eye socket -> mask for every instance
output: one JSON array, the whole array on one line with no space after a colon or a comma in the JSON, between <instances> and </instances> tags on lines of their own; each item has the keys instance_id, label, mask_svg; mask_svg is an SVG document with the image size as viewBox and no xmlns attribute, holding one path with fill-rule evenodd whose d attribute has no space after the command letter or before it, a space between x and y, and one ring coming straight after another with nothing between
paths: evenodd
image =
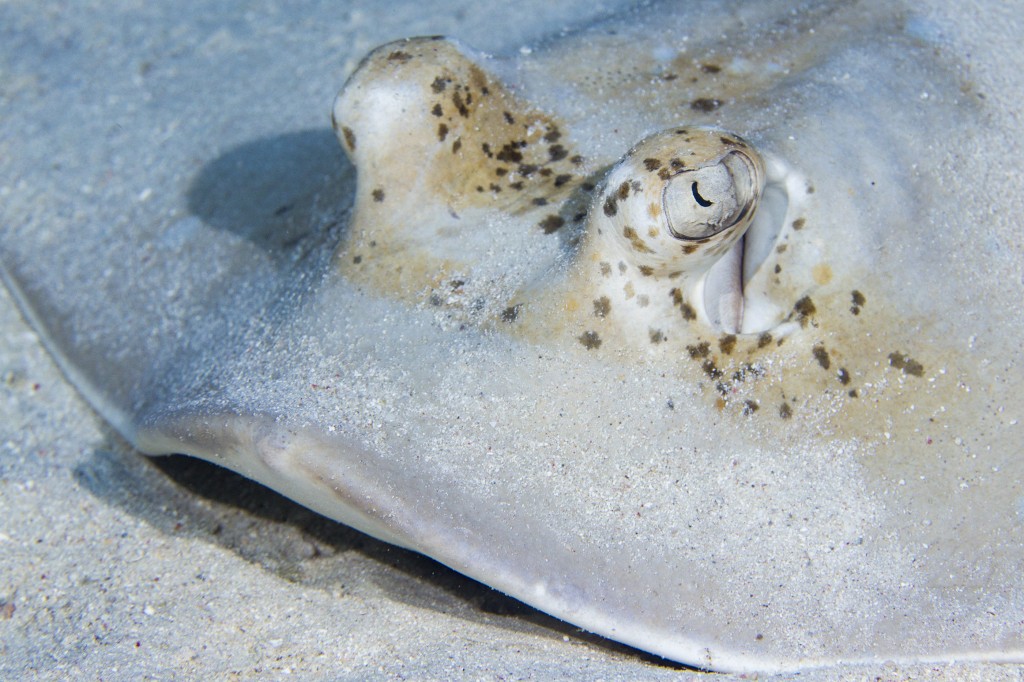
<instances>
[{"instance_id":1,"label":"eye socket","mask_svg":"<svg viewBox=\"0 0 1024 682\"><path fill-rule=\"evenodd\" d=\"M670 178L663 191L662 201L670 232L676 238L686 240L698 240L713 236L735 225L748 215L756 199L756 183L754 165L740 152L732 151L710 164L695 169L682 172Z\"/></svg>"}]
</instances>

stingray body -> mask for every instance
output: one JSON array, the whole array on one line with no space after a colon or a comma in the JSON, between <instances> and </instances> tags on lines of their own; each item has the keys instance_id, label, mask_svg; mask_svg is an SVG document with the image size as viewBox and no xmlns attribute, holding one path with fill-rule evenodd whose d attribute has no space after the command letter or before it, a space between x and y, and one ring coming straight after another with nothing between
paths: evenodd
<instances>
[{"instance_id":1,"label":"stingray body","mask_svg":"<svg viewBox=\"0 0 1024 682\"><path fill-rule=\"evenodd\" d=\"M887 3L819 3L793 11L784 3L660 3L562 36L533 51L498 60L446 39L401 40L373 51L355 70L334 104L333 126L354 167L310 188L310 196L261 215L247 231L214 230L198 215L174 218L147 208L107 227L92 220L74 245L26 220L6 229L3 259L8 282L73 381L144 453L190 453L235 469L335 519L428 555L572 623L667 657L707 668L766 671L870 660L1022 660L1024 496L1022 492L1019 231L1008 213L1012 156L997 151L1000 130L955 53L941 48L931 19ZM116 301L132 321L111 337L109 308ZM70 292L71 282L88 282L88 295Z\"/></svg>"}]
</instances>

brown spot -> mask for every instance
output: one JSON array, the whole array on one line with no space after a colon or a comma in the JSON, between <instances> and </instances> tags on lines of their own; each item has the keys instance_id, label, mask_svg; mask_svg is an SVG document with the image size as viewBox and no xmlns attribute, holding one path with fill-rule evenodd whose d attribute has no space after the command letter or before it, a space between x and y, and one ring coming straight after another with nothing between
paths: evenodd
<instances>
[{"instance_id":1,"label":"brown spot","mask_svg":"<svg viewBox=\"0 0 1024 682\"><path fill-rule=\"evenodd\" d=\"M545 234L552 234L564 226L565 221L561 216L554 214L550 214L538 224Z\"/></svg>"},{"instance_id":2,"label":"brown spot","mask_svg":"<svg viewBox=\"0 0 1024 682\"><path fill-rule=\"evenodd\" d=\"M628 198L630 190L630 183L627 181L623 181L620 185L617 191L617 198L620 200L624 200Z\"/></svg>"},{"instance_id":3,"label":"brown spot","mask_svg":"<svg viewBox=\"0 0 1024 682\"><path fill-rule=\"evenodd\" d=\"M449 131L448 126L442 122L438 127L438 135L439 141L444 141Z\"/></svg>"},{"instance_id":4,"label":"brown spot","mask_svg":"<svg viewBox=\"0 0 1024 682\"><path fill-rule=\"evenodd\" d=\"M699 249L699 245L695 244L686 244L681 247L684 254L691 254Z\"/></svg>"},{"instance_id":5,"label":"brown spot","mask_svg":"<svg viewBox=\"0 0 1024 682\"><path fill-rule=\"evenodd\" d=\"M804 228L806 222L804 218L799 218L793 221L792 226L794 230L800 230Z\"/></svg>"},{"instance_id":6,"label":"brown spot","mask_svg":"<svg viewBox=\"0 0 1024 682\"><path fill-rule=\"evenodd\" d=\"M653 158L645 158L643 163L647 171L654 171L661 167L662 163L659 159Z\"/></svg>"},{"instance_id":7,"label":"brown spot","mask_svg":"<svg viewBox=\"0 0 1024 682\"><path fill-rule=\"evenodd\" d=\"M792 409L788 403L783 402L779 408L779 415L783 420L791 418L792 414Z\"/></svg>"},{"instance_id":8,"label":"brown spot","mask_svg":"<svg viewBox=\"0 0 1024 682\"><path fill-rule=\"evenodd\" d=\"M512 163L518 163L523 160L523 156L513 143L506 143L496 155L497 160Z\"/></svg>"},{"instance_id":9,"label":"brown spot","mask_svg":"<svg viewBox=\"0 0 1024 682\"><path fill-rule=\"evenodd\" d=\"M607 277L611 275L612 269L610 264L606 262L600 262L600 271L602 275Z\"/></svg>"},{"instance_id":10,"label":"brown spot","mask_svg":"<svg viewBox=\"0 0 1024 682\"><path fill-rule=\"evenodd\" d=\"M342 127L342 131L345 142L348 147L351 151L355 151L356 147L356 137L354 133L350 128L346 127Z\"/></svg>"},{"instance_id":11,"label":"brown spot","mask_svg":"<svg viewBox=\"0 0 1024 682\"><path fill-rule=\"evenodd\" d=\"M381 188L377 188L372 191L372 195L373 201L379 203L383 202L385 197L385 191Z\"/></svg>"},{"instance_id":12,"label":"brown spot","mask_svg":"<svg viewBox=\"0 0 1024 682\"><path fill-rule=\"evenodd\" d=\"M821 367L826 370L830 369L831 363L829 354L823 345L817 345L812 348L813 356Z\"/></svg>"},{"instance_id":13,"label":"brown spot","mask_svg":"<svg viewBox=\"0 0 1024 682\"><path fill-rule=\"evenodd\" d=\"M850 376L848 372L845 368L840 368L838 371L837 377L840 383L845 386L849 384L851 380Z\"/></svg>"},{"instance_id":14,"label":"brown spot","mask_svg":"<svg viewBox=\"0 0 1024 682\"><path fill-rule=\"evenodd\" d=\"M642 265L638 268L641 275L646 276L652 276L654 271L653 266Z\"/></svg>"},{"instance_id":15,"label":"brown spot","mask_svg":"<svg viewBox=\"0 0 1024 682\"><path fill-rule=\"evenodd\" d=\"M782 269L781 265L777 264L774 267L774 273L777 274L781 273Z\"/></svg>"},{"instance_id":16,"label":"brown spot","mask_svg":"<svg viewBox=\"0 0 1024 682\"><path fill-rule=\"evenodd\" d=\"M707 342L702 342L696 345L689 345L685 347L692 359L700 359L707 358L710 353L710 344Z\"/></svg>"},{"instance_id":17,"label":"brown spot","mask_svg":"<svg viewBox=\"0 0 1024 682\"><path fill-rule=\"evenodd\" d=\"M570 158L570 162L575 165L581 165L585 159L582 155L576 155Z\"/></svg>"},{"instance_id":18,"label":"brown spot","mask_svg":"<svg viewBox=\"0 0 1024 682\"><path fill-rule=\"evenodd\" d=\"M772 341L772 335L768 332L764 332L758 336L758 341L757 346L759 349L768 346Z\"/></svg>"},{"instance_id":19,"label":"brown spot","mask_svg":"<svg viewBox=\"0 0 1024 682\"><path fill-rule=\"evenodd\" d=\"M362 261L362 257L361 255L357 255L353 257L353 263L359 265Z\"/></svg>"},{"instance_id":20,"label":"brown spot","mask_svg":"<svg viewBox=\"0 0 1024 682\"><path fill-rule=\"evenodd\" d=\"M568 152L561 144L554 144L548 148L550 160L554 162L564 159L568 156Z\"/></svg>"},{"instance_id":21,"label":"brown spot","mask_svg":"<svg viewBox=\"0 0 1024 682\"><path fill-rule=\"evenodd\" d=\"M464 118L469 118L469 111L466 102L464 102L460 92L457 91L452 94L452 101L459 113Z\"/></svg>"},{"instance_id":22,"label":"brown spot","mask_svg":"<svg viewBox=\"0 0 1024 682\"><path fill-rule=\"evenodd\" d=\"M678 158L674 158L670 160L669 164L673 170L678 171L684 169L685 165L683 161Z\"/></svg>"},{"instance_id":23,"label":"brown spot","mask_svg":"<svg viewBox=\"0 0 1024 682\"><path fill-rule=\"evenodd\" d=\"M822 286L827 284L832 280L833 274L830 266L824 263L819 263L812 268L812 277L817 284Z\"/></svg>"},{"instance_id":24,"label":"brown spot","mask_svg":"<svg viewBox=\"0 0 1024 682\"><path fill-rule=\"evenodd\" d=\"M854 290L852 293L852 305L850 309L851 313L858 316L862 308L866 304L866 299L860 291Z\"/></svg>"},{"instance_id":25,"label":"brown spot","mask_svg":"<svg viewBox=\"0 0 1024 682\"><path fill-rule=\"evenodd\" d=\"M548 200L544 197L536 197L531 200L532 204L536 206L544 206L548 204Z\"/></svg>"},{"instance_id":26,"label":"brown spot","mask_svg":"<svg viewBox=\"0 0 1024 682\"><path fill-rule=\"evenodd\" d=\"M501 314L502 321L511 323L517 320L520 311L522 307L521 303L505 308Z\"/></svg>"},{"instance_id":27,"label":"brown spot","mask_svg":"<svg viewBox=\"0 0 1024 682\"><path fill-rule=\"evenodd\" d=\"M759 404L752 400L745 400L744 405L743 412L744 416L751 416L759 410Z\"/></svg>"},{"instance_id":28,"label":"brown spot","mask_svg":"<svg viewBox=\"0 0 1024 682\"><path fill-rule=\"evenodd\" d=\"M591 331L587 331L577 338L583 346L589 350L600 348L602 342L597 332Z\"/></svg>"},{"instance_id":29,"label":"brown spot","mask_svg":"<svg viewBox=\"0 0 1024 682\"><path fill-rule=\"evenodd\" d=\"M440 76L437 76L430 86L434 93L439 93L443 92L446 88L447 84L447 80Z\"/></svg>"},{"instance_id":30,"label":"brown spot","mask_svg":"<svg viewBox=\"0 0 1024 682\"><path fill-rule=\"evenodd\" d=\"M888 357L890 365L897 369L901 369L904 374L922 378L924 371L923 365L909 356L900 352L889 353Z\"/></svg>"},{"instance_id":31,"label":"brown spot","mask_svg":"<svg viewBox=\"0 0 1024 682\"><path fill-rule=\"evenodd\" d=\"M701 70L705 73L712 74L716 74L720 72L721 68L719 65L711 63L701 63Z\"/></svg>"},{"instance_id":32,"label":"brown spot","mask_svg":"<svg viewBox=\"0 0 1024 682\"><path fill-rule=\"evenodd\" d=\"M603 206L603 210L605 215L610 217L616 215L617 211L617 202L616 197L613 195L607 198Z\"/></svg>"},{"instance_id":33,"label":"brown spot","mask_svg":"<svg viewBox=\"0 0 1024 682\"><path fill-rule=\"evenodd\" d=\"M594 314L596 317L603 318L607 316L611 308L611 302L607 296L601 296L601 297L593 301L594 310Z\"/></svg>"},{"instance_id":34,"label":"brown spot","mask_svg":"<svg viewBox=\"0 0 1024 682\"><path fill-rule=\"evenodd\" d=\"M809 296L805 296L798 300L794 306L794 310L797 314L802 324L804 324L806 319L816 313L816 307Z\"/></svg>"},{"instance_id":35,"label":"brown spot","mask_svg":"<svg viewBox=\"0 0 1024 682\"><path fill-rule=\"evenodd\" d=\"M722 352L727 355L731 354L735 348L737 342L737 338L734 334L729 334L719 338L719 347Z\"/></svg>"},{"instance_id":36,"label":"brown spot","mask_svg":"<svg viewBox=\"0 0 1024 682\"><path fill-rule=\"evenodd\" d=\"M637 251L643 253L655 253L642 239L637 233L635 229L629 226L625 226L623 229L623 236L630 241L632 248Z\"/></svg>"},{"instance_id":37,"label":"brown spot","mask_svg":"<svg viewBox=\"0 0 1024 682\"><path fill-rule=\"evenodd\" d=\"M691 109L703 113L709 113L719 108L722 103L720 100L713 98L699 98L692 101L690 104Z\"/></svg>"},{"instance_id":38,"label":"brown spot","mask_svg":"<svg viewBox=\"0 0 1024 682\"><path fill-rule=\"evenodd\" d=\"M432 108L431 112L434 116L439 117L443 115L443 110L441 104L437 103Z\"/></svg>"},{"instance_id":39,"label":"brown spot","mask_svg":"<svg viewBox=\"0 0 1024 682\"><path fill-rule=\"evenodd\" d=\"M452 154L457 153L461 148L462 144L461 137L456 139L453 143L452 148Z\"/></svg>"},{"instance_id":40,"label":"brown spot","mask_svg":"<svg viewBox=\"0 0 1024 682\"><path fill-rule=\"evenodd\" d=\"M412 59L412 55L400 50L391 53L388 57L388 61L398 61L399 63L403 63L407 62Z\"/></svg>"},{"instance_id":41,"label":"brown spot","mask_svg":"<svg viewBox=\"0 0 1024 682\"><path fill-rule=\"evenodd\" d=\"M702 365L702 369L709 378L713 379L717 379L723 376L722 370L718 369L712 360L708 359Z\"/></svg>"},{"instance_id":42,"label":"brown spot","mask_svg":"<svg viewBox=\"0 0 1024 682\"><path fill-rule=\"evenodd\" d=\"M690 321L695 320L697 317L696 313L693 307L689 303L683 302L680 306L683 317L685 320Z\"/></svg>"},{"instance_id":43,"label":"brown spot","mask_svg":"<svg viewBox=\"0 0 1024 682\"><path fill-rule=\"evenodd\" d=\"M506 123L510 124L510 125L515 123L515 120L511 113L507 111L504 111L503 114L504 120L505 118Z\"/></svg>"},{"instance_id":44,"label":"brown spot","mask_svg":"<svg viewBox=\"0 0 1024 682\"><path fill-rule=\"evenodd\" d=\"M650 342L653 344L659 344L665 340L665 336L661 330L649 329Z\"/></svg>"}]
</instances>

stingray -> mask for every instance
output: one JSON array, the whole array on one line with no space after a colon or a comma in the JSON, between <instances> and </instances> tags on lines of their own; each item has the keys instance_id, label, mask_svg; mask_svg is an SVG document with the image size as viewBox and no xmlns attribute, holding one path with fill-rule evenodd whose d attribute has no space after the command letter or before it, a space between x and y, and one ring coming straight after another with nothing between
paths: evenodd
<instances>
[{"instance_id":1,"label":"stingray","mask_svg":"<svg viewBox=\"0 0 1024 682\"><path fill-rule=\"evenodd\" d=\"M383 45L357 64L328 111L345 163L324 129L251 143L219 156L202 142L155 136L138 184L109 178L132 156L111 128L107 149L78 162L102 164L103 205L46 203L61 187L29 172L6 193L2 261L6 282L68 377L111 424L146 454L187 453L238 471L335 520L426 555L568 622L676 661L714 670L773 671L872 661L1024 660L1024 461L1021 457L1021 262L1016 143L947 31L947 15L888 3L693 2L650 4L553 35L531 48L495 58L449 37L412 38ZM155 95L154 114L163 130L198 116L227 131L233 118L184 99L185 87ZM295 106L286 93L250 113ZM253 178L243 198L224 177Z\"/></svg>"}]
</instances>

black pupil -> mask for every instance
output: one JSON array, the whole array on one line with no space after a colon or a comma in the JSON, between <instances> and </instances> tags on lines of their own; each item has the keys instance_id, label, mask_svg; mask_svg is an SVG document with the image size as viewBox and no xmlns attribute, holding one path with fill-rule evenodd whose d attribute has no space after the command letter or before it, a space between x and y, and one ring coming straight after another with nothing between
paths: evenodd
<instances>
[{"instance_id":1,"label":"black pupil","mask_svg":"<svg viewBox=\"0 0 1024 682\"><path fill-rule=\"evenodd\" d=\"M698 187L698 183L695 181L693 181L691 187L692 194L695 200L700 206L705 207L711 206L713 202L709 200L705 199L699 194Z\"/></svg>"}]
</instances>

